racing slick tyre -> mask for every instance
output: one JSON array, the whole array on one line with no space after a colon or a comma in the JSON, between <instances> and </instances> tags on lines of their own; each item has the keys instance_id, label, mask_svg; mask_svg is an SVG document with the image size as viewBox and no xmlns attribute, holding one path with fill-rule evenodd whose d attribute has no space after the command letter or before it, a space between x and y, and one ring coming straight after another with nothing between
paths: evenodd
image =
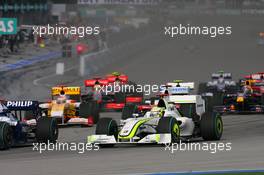
<instances>
[{"instance_id":1,"label":"racing slick tyre","mask_svg":"<svg viewBox=\"0 0 264 175\"><path fill-rule=\"evenodd\" d=\"M98 135L103 135L114 136L117 141L118 137L118 126L116 121L111 118L101 118L98 122L96 128L95 134ZM103 147L112 147L115 145L113 144L104 144L99 146Z\"/></svg>"},{"instance_id":2,"label":"racing slick tyre","mask_svg":"<svg viewBox=\"0 0 264 175\"><path fill-rule=\"evenodd\" d=\"M126 104L123 109L122 112L122 114L121 119L124 120L128 119L129 118L133 118L133 116L132 116L134 112L135 112L137 108L135 104L131 103L132 104Z\"/></svg>"},{"instance_id":3,"label":"racing slick tyre","mask_svg":"<svg viewBox=\"0 0 264 175\"><path fill-rule=\"evenodd\" d=\"M214 97L209 96L205 96L203 99L205 100L205 110L208 111L213 111L214 103Z\"/></svg>"},{"instance_id":4,"label":"racing slick tyre","mask_svg":"<svg viewBox=\"0 0 264 175\"><path fill-rule=\"evenodd\" d=\"M207 112L203 114L202 117L200 125L201 133L202 138L207 141L212 140L220 140L223 132L223 124L222 119L219 113L213 112Z\"/></svg>"},{"instance_id":5,"label":"racing slick tyre","mask_svg":"<svg viewBox=\"0 0 264 175\"><path fill-rule=\"evenodd\" d=\"M96 124L98 121L100 116L99 113L100 110L99 105L96 101L87 101L89 102L81 103L79 107L80 107L79 115L83 118L87 118L91 116L93 117L93 122Z\"/></svg>"},{"instance_id":6,"label":"racing slick tyre","mask_svg":"<svg viewBox=\"0 0 264 175\"><path fill-rule=\"evenodd\" d=\"M212 96L206 96L204 97L205 103L206 111L212 112L214 111L214 107L217 106L223 105L223 94L221 93L216 93Z\"/></svg>"},{"instance_id":7,"label":"racing slick tyre","mask_svg":"<svg viewBox=\"0 0 264 175\"><path fill-rule=\"evenodd\" d=\"M36 131L36 138L37 142L42 143L48 143L46 142L56 143L56 142L58 138L59 131L58 129L57 120L55 118L45 117L41 117L41 118L37 120Z\"/></svg>"},{"instance_id":8,"label":"racing slick tyre","mask_svg":"<svg viewBox=\"0 0 264 175\"><path fill-rule=\"evenodd\" d=\"M13 131L11 127L8 123L4 122L0 122L0 150L4 150L8 149L12 146L13 140Z\"/></svg>"},{"instance_id":9,"label":"racing slick tyre","mask_svg":"<svg viewBox=\"0 0 264 175\"><path fill-rule=\"evenodd\" d=\"M160 118L160 119L158 123L157 130L158 135L159 134L166 134L171 133L171 143L176 143L180 141L180 127L177 121L174 117L164 117Z\"/></svg>"},{"instance_id":10,"label":"racing slick tyre","mask_svg":"<svg viewBox=\"0 0 264 175\"><path fill-rule=\"evenodd\" d=\"M202 94L206 92L207 90L207 83L200 83L198 87L198 94Z\"/></svg>"}]
</instances>

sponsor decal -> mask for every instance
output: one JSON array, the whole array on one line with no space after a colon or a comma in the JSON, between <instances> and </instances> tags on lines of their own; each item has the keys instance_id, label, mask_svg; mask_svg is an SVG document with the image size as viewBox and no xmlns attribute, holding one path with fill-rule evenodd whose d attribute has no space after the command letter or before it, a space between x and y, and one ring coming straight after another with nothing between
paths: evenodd
<instances>
[{"instance_id":1,"label":"sponsor decal","mask_svg":"<svg viewBox=\"0 0 264 175\"><path fill-rule=\"evenodd\" d=\"M7 107L28 107L32 105L33 105L33 101L8 101L7 103Z\"/></svg>"},{"instance_id":2,"label":"sponsor decal","mask_svg":"<svg viewBox=\"0 0 264 175\"><path fill-rule=\"evenodd\" d=\"M17 19L15 18L0 18L0 35L5 35L16 34L17 32Z\"/></svg>"}]
</instances>

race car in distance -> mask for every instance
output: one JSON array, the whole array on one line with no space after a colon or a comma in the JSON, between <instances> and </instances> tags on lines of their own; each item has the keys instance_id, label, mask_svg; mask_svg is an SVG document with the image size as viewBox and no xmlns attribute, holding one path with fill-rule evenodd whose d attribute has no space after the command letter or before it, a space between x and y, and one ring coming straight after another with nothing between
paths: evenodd
<instances>
[{"instance_id":1,"label":"race car in distance","mask_svg":"<svg viewBox=\"0 0 264 175\"><path fill-rule=\"evenodd\" d=\"M235 81L232 80L232 74L230 73L225 73L222 71L217 72L219 73L213 73L211 76L212 80L208 82L202 83L199 84L198 91L200 94L205 93L211 92L212 93L220 92L221 93L225 92L228 93L231 91L235 91L237 90L237 86Z\"/></svg>"},{"instance_id":2,"label":"race car in distance","mask_svg":"<svg viewBox=\"0 0 264 175\"><path fill-rule=\"evenodd\" d=\"M233 113L264 113L264 95L262 89L261 91L262 87L258 85L263 85L262 82L251 79L248 79L242 82L240 90L238 92L231 94L226 94L223 98L223 105L216 106L215 105L214 110L220 113L226 114Z\"/></svg>"},{"instance_id":3,"label":"race car in distance","mask_svg":"<svg viewBox=\"0 0 264 175\"><path fill-rule=\"evenodd\" d=\"M223 123L221 117L218 113L209 112L205 112L205 108L204 101L200 95L189 95L189 87L178 87L174 86L169 88L170 94L163 94L158 101L157 105L152 107L150 110L143 114L136 112L132 114L129 118L120 121L120 125L118 125L116 121L110 118L101 118L96 127L95 135L88 136L88 143L97 143L102 146L109 147L122 143L138 143L144 144L148 143L167 144L177 142L181 139L185 139L188 140L192 138L199 138L201 137L205 140L217 140L221 139L223 128ZM131 110L135 110L132 107Z\"/></svg>"},{"instance_id":4,"label":"race car in distance","mask_svg":"<svg viewBox=\"0 0 264 175\"><path fill-rule=\"evenodd\" d=\"M21 146L31 144L35 142L47 143L48 141L52 143L56 143L59 134L56 119L52 118L41 117L41 110L37 101L6 101L0 103L0 150L5 150L10 148L13 146Z\"/></svg>"},{"instance_id":5,"label":"race car in distance","mask_svg":"<svg viewBox=\"0 0 264 175\"><path fill-rule=\"evenodd\" d=\"M244 79L240 80L240 85L243 86L247 80L248 82L249 80L249 83L251 87L256 95L258 94L260 95L264 94L264 73L260 73L262 72L258 73L257 73L249 75L244 77Z\"/></svg>"},{"instance_id":6,"label":"race car in distance","mask_svg":"<svg viewBox=\"0 0 264 175\"><path fill-rule=\"evenodd\" d=\"M59 125L71 125L92 126L97 122L99 118L99 107L97 103L93 101L91 101L85 102L81 101L81 89L80 87L76 87L56 86L58 87L53 87L51 90L52 96L52 100L49 102L40 104L40 106L47 116L56 118L58 121Z\"/></svg>"},{"instance_id":7,"label":"race car in distance","mask_svg":"<svg viewBox=\"0 0 264 175\"><path fill-rule=\"evenodd\" d=\"M104 78L99 78L89 79L85 80L86 92L87 90L86 95L83 95L82 98L83 101L95 101L100 104L100 107L101 111L122 111L122 110L127 103L133 103L137 104L142 103L143 99L143 93L138 93L135 91L136 87L136 84L128 80L128 76L117 72L113 72L112 74L108 75Z\"/></svg>"},{"instance_id":8,"label":"race car in distance","mask_svg":"<svg viewBox=\"0 0 264 175\"><path fill-rule=\"evenodd\" d=\"M199 84L198 90L198 94L202 95L206 102L206 109L209 110L213 110L213 106L218 105L222 105L223 103L223 96L225 96L227 94L232 94L237 92L239 88L236 82L232 80L232 74L230 73L226 73L222 71L217 72L219 73L213 73L211 76L212 80L208 82L203 82Z\"/></svg>"}]
</instances>

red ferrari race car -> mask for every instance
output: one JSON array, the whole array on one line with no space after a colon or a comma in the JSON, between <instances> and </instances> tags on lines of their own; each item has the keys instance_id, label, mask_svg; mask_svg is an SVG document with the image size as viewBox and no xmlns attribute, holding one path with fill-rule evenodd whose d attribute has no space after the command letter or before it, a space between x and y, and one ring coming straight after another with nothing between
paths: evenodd
<instances>
[{"instance_id":1,"label":"red ferrari race car","mask_svg":"<svg viewBox=\"0 0 264 175\"><path fill-rule=\"evenodd\" d=\"M85 80L86 93L87 94L82 96L82 100L85 101L89 101L93 100L100 104L100 107L101 111L122 111L122 110L126 104L131 103L137 104L141 104L143 99L143 93L137 93L136 90L137 85L135 83L128 80L128 76L117 72L113 72L113 73L108 75L107 74L105 78L98 78L89 79Z\"/></svg>"}]
</instances>

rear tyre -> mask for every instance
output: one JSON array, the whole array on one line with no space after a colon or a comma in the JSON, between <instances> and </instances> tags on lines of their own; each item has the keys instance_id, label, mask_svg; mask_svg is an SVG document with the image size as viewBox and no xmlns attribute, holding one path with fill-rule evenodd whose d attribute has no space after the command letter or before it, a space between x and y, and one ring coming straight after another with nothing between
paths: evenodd
<instances>
[{"instance_id":1,"label":"rear tyre","mask_svg":"<svg viewBox=\"0 0 264 175\"><path fill-rule=\"evenodd\" d=\"M93 120L95 124L97 123L100 117L99 110L100 112L99 105L96 101L87 101L89 102L81 103L80 105L80 109L79 113L80 117L84 118L93 117Z\"/></svg>"},{"instance_id":2,"label":"rear tyre","mask_svg":"<svg viewBox=\"0 0 264 175\"><path fill-rule=\"evenodd\" d=\"M203 83L205 82L201 83L200 83L198 87L198 94L200 94L200 95L204 93L206 93L207 89L207 83Z\"/></svg>"},{"instance_id":3,"label":"rear tyre","mask_svg":"<svg viewBox=\"0 0 264 175\"><path fill-rule=\"evenodd\" d=\"M204 97L205 101L206 111L212 112L214 111L214 107L216 106L220 106L223 105L223 93L217 92L212 95L214 96L208 96Z\"/></svg>"},{"instance_id":4,"label":"rear tyre","mask_svg":"<svg viewBox=\"0 0 264 175\"><path fill-rule=\"evenodd\" d=\"M11 127L8 123L4 122L0 122L0 150L5 150L9 149L12 145L13 141L13 131Z\"/></svg>"},{"instance_id":5,"label":"rear tyre","mask_svg":"<svg viewBox=\"0 0 264 175\"><path fill-rule=\"evenodd\" d=\"M161 118L160 119L158 125L156 129L157 129L157 133L160 134L171 133L171 143L176 143L180 141L180 128L178 123L176 119L172 117L163 117Z\"/></svg>"},{"instance_id":6,"label":"rear tyre","mask_svg":"<svg viewBox=\"0 0 264 175\"><path fill-rule=\"evenodd\" d=\"M48 143L46 142L56 143L56 140L57 142L59 132L57 122L55 118L45 117L41 117L41 118L37 120L36 131L36 138L37 142L42 143Z\"/></svg>"},{"instance_id":7,"label":"rear tyre","mask_svg":"<svg viewBox=\"0 0 264 175\"><path fill-rule=\"evenodd\" d=\"M207 141L212 140L220 140L222 136L223 130L223 124L222 119L219 113L213 112L207 112L202 115L201 124L201 135L203 139Z\"/></svg>"},{"instance_id":8,"label":"rear tyre","mask_svg":"<svg viewBox=\"0 0 264 175\"><path fill-rule=\"evenodd\" d=\"M134 104L126 104L122 111L122 114L121 119L124 120L128 119L129 118L133 118L132 114L133 116L133 114L136 110L136 105Z\"/></svg>"},{"instance_id":9,"label":"rear tyre","mask_svg":"<svg viewBox=\"0 0 264 175\"><path fill-rule=\"evenodd\" d=\"M114 120L110 118L102 118L98 121L98 125L97 123L95 134L98 135L103 135L114 136L117 141L118 137L118 129L117 122ZM102 144L99 146L104 147L112 147L115 145L113 144Z\"/></svg>"}]
</instances>

